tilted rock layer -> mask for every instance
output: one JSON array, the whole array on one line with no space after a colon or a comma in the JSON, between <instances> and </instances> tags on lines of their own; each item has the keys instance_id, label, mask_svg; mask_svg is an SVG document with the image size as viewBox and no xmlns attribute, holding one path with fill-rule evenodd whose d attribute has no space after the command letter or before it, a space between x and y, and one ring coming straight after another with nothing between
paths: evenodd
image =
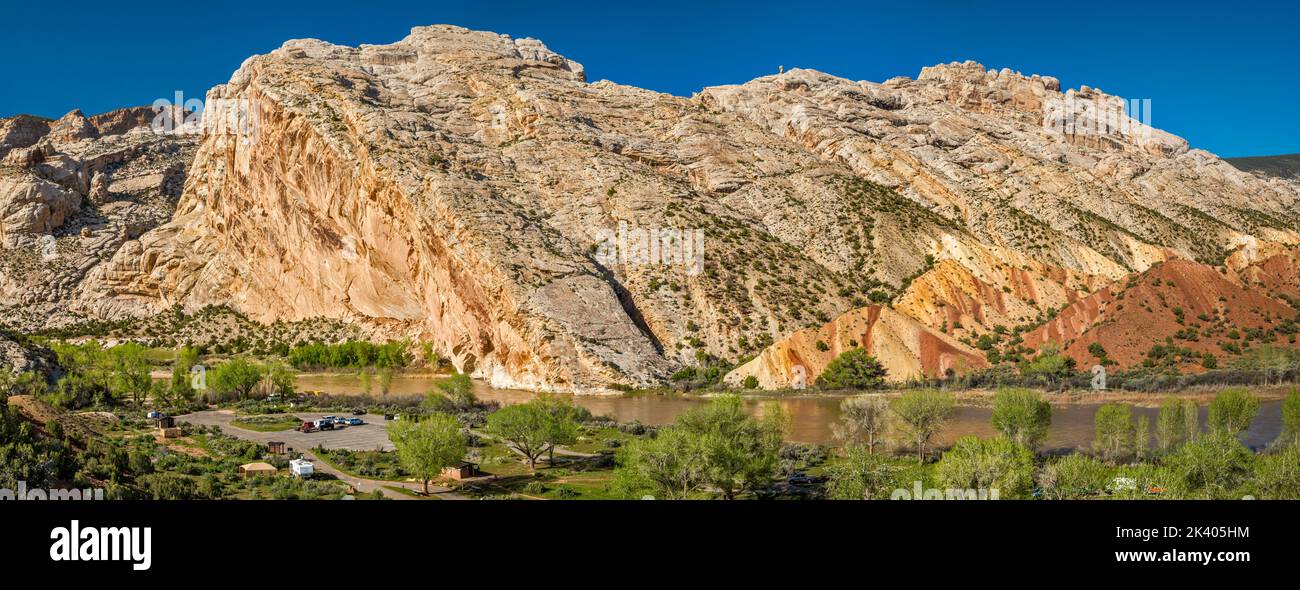
<instances>
[{"instance_id":1,"label":"tilted rock layer","mask_svg":"<svg viewBox=\"0 0 1300 590\"><path fill-rule=\"evenodd\" d=\"M252 129L208 131L185 170L185 186L170 222L127 239L55 298L69 312L113 319L224 303L262 322L328 317L365 326L372 337L426 340L461 368L503 386L583 391L660 383L677 368L703 361L756 359L746 371L773 387L786 386L789 351L804 351L810 331L851 324L856 335L827 345L869 342L897 379L979 368L979 355L957 341L1005 323L1032 323L1129 274L1175 257L1217 264L1238 244L1295 244L1300 189L1294 182L1246 174L1177 138L1145 126L1097 124L1118 99L1087 87L1062 93L1056 80L965 63L926 68L917 80L855 82L803 69L681 98L603 81L588 84L582 66L531 40L433 25L391 45L348 47L302 39L246 61L227 83L208 92L209 115L236 108ZM88 119L72 112L58 122L6 119L0 134L25 149L40 135L56 146L95 142L131 117ZM115 181L84 173L57 185L94 201L112 194ZM23 193L13 202L46 204L45 225L62 227L55 211L71 214L53 188L42 194ZM699 266L685 250L678 229L704 232ZM15 236L49 230L21 215L13 224ZM808 370L829 360L808 354Z\"/></svg>"}]
</instances>

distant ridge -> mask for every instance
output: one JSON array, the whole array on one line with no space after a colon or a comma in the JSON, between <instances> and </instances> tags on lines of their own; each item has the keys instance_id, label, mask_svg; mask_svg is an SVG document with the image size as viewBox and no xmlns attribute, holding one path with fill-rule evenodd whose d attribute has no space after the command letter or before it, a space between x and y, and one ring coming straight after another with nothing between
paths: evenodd
<instances>
[{"instance_id":1,"label":"distant ridge","mask_svg":"<svg viewBox=\"0 0 1300 590\"><path fill-rule=\"evenodd\" d=\"M1279 178L1300 179L1300 154L1293 154L1289 155L1266 156L1254 157L1228 158L1224 161L1245 172L1258 173Z\"/></svg>"}]
</instances>

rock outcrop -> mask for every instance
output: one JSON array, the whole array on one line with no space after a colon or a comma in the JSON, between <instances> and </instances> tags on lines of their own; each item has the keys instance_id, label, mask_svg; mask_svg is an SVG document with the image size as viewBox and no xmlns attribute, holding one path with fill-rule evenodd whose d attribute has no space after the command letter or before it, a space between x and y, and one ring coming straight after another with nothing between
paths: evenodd
<instances>
[{"instance_id":1,"label":"rock outcrop","mask_svg":"<svg viewBox=\"0 0 1300 590\"><path fill-rule=\"evenodd\" d=\"M984 358L962 343L999 326L1035 324L1092 298L1104 285L1181 259L1216 264L1243 242L1288 246L1300 242L1300 183L1245 173L1171 135L1115 113L1122 100L1088 87L1063 91L1054 78L987 69L973 62L926 67L918 78L859 83L810 70L794 70L681 98L603 81L588 83L582 66L534 41L446 26L418 27L397 44L348 47L301 39L246 61L227 83L209 91L205 117L244 124L207 130L200 145L135 132L148 113L135 109L88 118L75 111L55 122L27 118L0 121L0 151L16 175L52 184L43 198L12 198L17 221L2 236L54 236L61 261L75 240L74 271L12 266L0 277L4 301L111 320L224 304L262 323L327 318L361 327L373 339L408 337L429 343L458 366L499 386L581 391L658 384L683 365L755 358L727 379L756 375L766 386L788 386L792 350L814 378L832 351L867 341L896 379L979 368ZM831 350L806 353L810 336L826 340ZM83 197L78 210L59 198L54 189Z\"/></svg>"},{"instance_id":2,"label":"rock outcrop","mask_svg":"<svg viewBox=\"0 0 1300 590\"><path fill-rule=\"evenodd\" d=\"M830 362L842 353L860 347L878 360L885 369L887 381L898 382L917 377L942 377L949 374L962 374L986 367L987 363L979 352L941 333L927 328L911 318L887 307L871 306L849 312L819 328L800 330L770 346L755 358L729 373L725 379L729 384L740 386L748 376L754 376L763 389L809 388Z\"/></svg>"}]
</instances>

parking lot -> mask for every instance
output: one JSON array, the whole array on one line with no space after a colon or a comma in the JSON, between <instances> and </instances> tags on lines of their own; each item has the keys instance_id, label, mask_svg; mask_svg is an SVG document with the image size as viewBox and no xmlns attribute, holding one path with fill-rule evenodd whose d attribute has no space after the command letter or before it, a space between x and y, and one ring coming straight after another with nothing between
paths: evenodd
<instances>
[{"instance_id":1,"label":"parking lot","mask_svg":"<svg viewBox=\"0 0 1300 590\"><path fill-rule=\"evenodd\" d=\"M197 425L219 425L226 434L265 444L270 441L282 441L289 447L302 451L319 446L328 449L339 448L353 450L390 450L394 448L387 436L386 423L382 415L367 414L363 416L310 412L295 412L291 414L305 421L313 421L327 415L334 415L348 418L361 417L366 424L306 433L290 430L271 432L263 432L243 429L230 423L237 417L231 410L208 410L175 417L178 422L187 422Z\"/></svg>"}]
</instances>

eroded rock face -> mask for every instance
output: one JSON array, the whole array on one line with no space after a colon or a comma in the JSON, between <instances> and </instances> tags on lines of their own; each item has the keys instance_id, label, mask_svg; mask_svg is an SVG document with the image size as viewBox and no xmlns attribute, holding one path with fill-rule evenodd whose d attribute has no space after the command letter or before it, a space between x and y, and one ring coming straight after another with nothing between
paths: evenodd
<instances>
[{"instance_id":1,"label":"eroded rock face","mask_svg":"<svg viewBox=\"0 0 1300 590\"><path fill-rule=\"evenodd\" d=\"M849 349L862 348L878 360L887 372L886 381L899 382L918 376L939 377L949 374L962 374L986 367L987 363L979 352L942 333L927 328L911 318L887 307L871 306L849 312L819 328L800 330L772 345L754 359L732 371L724 378L728 383L739 387L747 377L754 376L762 389L809 388L832 360Z\"/></svg>"},{"instance_id":2,"label":"eroded rock face","mask_svg":"<svg viewBox=\"0 0 1300 590\"><path fill-rule=\"evenodd\" d=\"M192 157L198 137L154 134L150 128L154 113L150 107L117 110L88 118L76 110L54 122L26 116L0 120L0 201L0 303L10 310L24 313L8 316L4 324L24 331L73 321L77 286L92 268L109 260L122 244L171 218L183 182L185 166Z\"/></svg>"},{"instance_id":3,"label":"eroded rock face","mask_svg":"<svg viewBox=\"0 0 1300 590\"><path fill-rule=\"evenodd\" d=\"M767 387L788 385L789 353L796 350L812 380L833 354L806 354L807 335L833 336L832 351L866 339L897 379L978 368L985 361L960 341L1003 325L1030 323L1077 303L1107 284L1172 258L1220 263L1230 248L1249 240L1282 245L1296 243L1300 184L1246 174L1164 132L1106 117L1121 100L1090 88L1062 91L1057 80L959 63L926 68L918 78L858 83L804 69L681 98L602 81L588 84L582 67L533 40L433 25L391 45L348 47L301 39L252 59L208 95L209 114L247 116L252 128L208 130L188 167L186 144L135 143L141 111L86 118L76 112L50 124L46 144L28 140L40 122L12 122L0 130L16 139L4 159L76 194L93 194L90 204L109 221L85 238L81 221L56 228L89 249L74 271L46 281L57 300L76 312L111 319L223 303L264 322L321 317L347 321L375 339L408 337L433 343L440 354L498 386L585 391L662 382L674 369L710 358L732 361L758 355L727 379L756 375ZM174 216L117 194L177 194ZM702 232L703 253L697 260L671 238ZM9 274L0 284L9 301L33 299Z\"/></svg>"}]
</instances>

